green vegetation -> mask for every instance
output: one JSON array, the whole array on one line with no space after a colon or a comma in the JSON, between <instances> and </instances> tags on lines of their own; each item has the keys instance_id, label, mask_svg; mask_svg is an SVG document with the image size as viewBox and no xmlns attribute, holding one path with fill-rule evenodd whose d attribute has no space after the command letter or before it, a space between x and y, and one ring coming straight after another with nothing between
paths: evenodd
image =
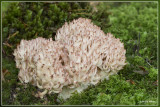
<instances>
[{"instance_id":1,"label":"green vegetation","mask_svg":"<svg viewBox=\"0 0 160 107\"><path fill-rule=\"evenodd\" d=\"M58 28L60 28L67 20L67 22L80 17L90 18L91 19L98 25L104 26L101 28L106 28L110 25L108 24L109 18L108 19L109 12L107 11L102 11L99 13L92 11L92 7L87 3L68 3L64 2L56 3L50 3L46 2L42 3L42 2L37 3L33 2L26 2L28 3L22 2L15 2L10 5L10 7L7 11L2 23L3 29L3 40L2 42L6 44L3 47L4 51L4 55L10 56L13 52L13 51L17 46L22 39L26 39L28 40L39 37L50 38L52 37L54 41L54 37ZM100 7L99 10L101 9Z\"/></svg>"},{"instance_id":2,"label":"green vegetation","mask_svg":"<svg viewBox=\"0 0 160 107\"><path fill-rule=\"evenodd\" d=\"M158 72L157 65L157 25L158 27L157 18L157 3L155 2L143 3L139 2L127 3L99 3L96 7L99 12L93 11L94 7L89 5L89 3L67 3L63 2L59 3L50 3L46 2L42 3L36 3L14 2L9 5L8 11L5 6L1 9L5 8L5 13L8 13L3 16L2 31L3 36L2 38L3 48L3 52L2 69L5 74L5 81L2 82L2 104L5 105L61 105L158 105L157 93L157 76ZM57 98L57 94L46 95L43 100L34 96L36 93L41 90L36 87L29 84L22 85L18 79L18 70L15 64L13 54L12 56L13 51L19 43L21 39L25 39L29 40L40 36L47 38L53 37L53 40L57 29L61 27L64 23L72 20L79 17L83 17L92 19L95 24L100 26L105 33L111 32L115 37L120 39L124 44L126 51L127 64L123 70L119 71L118 75L111 76L109 80L105 80L95 86L91 86L81 93L80 94L75 92L71 98L66 101Z\"/></svg>"}]
</instances>

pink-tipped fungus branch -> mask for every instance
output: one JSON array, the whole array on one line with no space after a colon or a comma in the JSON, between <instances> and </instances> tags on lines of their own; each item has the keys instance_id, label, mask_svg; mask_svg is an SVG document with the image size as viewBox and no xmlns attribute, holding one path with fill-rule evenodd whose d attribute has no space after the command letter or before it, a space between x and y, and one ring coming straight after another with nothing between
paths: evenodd
<instances>
[{"instance_id":1,"label":"pink-tipped fungus branch","mask_svg":"<svg viewBox=\"0 0 160 107\"><path fill-rule=\"evenodd\" d=\"M124 48L123 42L122 44L119 39L114 38L112 34L108 33L106 34L97 26L92 23L90 19L79 18L79 19L73 21L69 23L65 23L57 32L56 37L56 42L49 38L48 40L40 37L39 38L27 41L23 39L20 44L14 52L15 59L17 68L21 69L19 73L19 78L22 83L31 83L39 88L46 90L41 94L41 98L47 93L55 92L53 93L59 93L59 97L65 99L69 98L74 91L80 92L87 88L90 85L95 85L101 81L105 79L109 79L109 76L115 74L124 67L126 58L125 55L126 51Z\"/></svg>"}]
</instances>

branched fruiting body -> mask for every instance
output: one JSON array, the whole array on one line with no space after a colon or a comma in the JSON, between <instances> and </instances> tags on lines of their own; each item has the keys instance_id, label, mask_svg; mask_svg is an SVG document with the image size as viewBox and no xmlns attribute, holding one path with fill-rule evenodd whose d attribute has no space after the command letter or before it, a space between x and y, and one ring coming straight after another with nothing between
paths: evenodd
<instances>
[{"instance_id":1,"label":"branched fruiting body","mask_svg":"<svg viewBox=\"0 0 160 107\"><path fill-rule=\"evenodd\" d=\"M98 27L92 23L89 19L80 18L69 23L65 23L57 32L56 37L56 41L52 41L52 39L47 40L43 38L38 38L30 41L22 40L20 44L14 52L17 67L20 69L19 78L22 82L26 83L30 82L34 85L38 86L40 88L45 89L50 92L61 93L58 95L64 99L69 98L72 92L76 91L81 92L90 85L95 85L99 82L104 79L109 79L109 76L115 74L122 69L125 64L125 55L126 51L125 51L123 43L121 43L119 39L114 38L112 34L108 33L107 35ZM46 90L45 93L46 95Z\"/></svg>"}]
</instances>

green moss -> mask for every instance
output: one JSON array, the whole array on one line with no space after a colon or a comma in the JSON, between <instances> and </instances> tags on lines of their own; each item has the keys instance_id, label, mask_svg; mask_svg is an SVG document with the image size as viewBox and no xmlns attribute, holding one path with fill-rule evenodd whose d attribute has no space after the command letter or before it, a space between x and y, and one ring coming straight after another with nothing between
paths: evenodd
<instances>
[{"instance_id":1,"label":"green moss","mask_svg":"<svg viewBox=\"0 0 160 107\"><path fill-rule=\"evenodd\" d=\"M150 68L149 71L149 75L148 75L151 79L156 80L157 80L158 73L158 69L152 68Z\"/></svg>"},{"instance_id":2,"label":"green moss","mask_svg":"<svg viewBox=\"0 0 160 107\"><path fill-rule=\"evenodd\" d=\"M26 39L28 40L39 37L49 38L51 37L54 39L57 29L58 29L67 21L72 21L72 20L80 17L89 18L93 20L94 21L92 22L97 21L97 25L101 25L101 23L105 23L105 25L103 25L103 28L107 28L108 22L109 22L108 17L109 14L104 11L104 10L100 12L96 18L93 18L94 15L95 17L97 13L93 12L92 11L92 7L88 4L90 3L66 3L62 2L58 3L48 3L38 2L40 3L32 2L26 2L28 3L22 2L16 2L10 4L10 8L6 11L6 16L2 19L3 21L2 26L3 24L3 43L5 42L9 43L12 47L6 46L8 45L3 45L3 48L7 56L12 55L13 51L19 43L21 39ZM15 35L15 32L19 32L19 33ZM103 13L103 12L105 12L105 17ZM11 38L8 37L10 36Z\"/></svg>"},{"instance_id":3,"label":"green moss","mask_svg":"<svg viewBox=\"0 0 160 107\"><path fill-rule=\"evenodd\" d=\"M157 29L157 4L156 2L146 3L134 3L135 2L132 3L121 5L117 8L114 8L111 10L112 14L110 17L111 25L112 25L108 30L107 28L103 31L112 33L116 36L114 37L120 38L123 43L124 41L125 48L127 51L127 56L137 56L135 55L141 56L144 58L142 59L147 59L151 65L157 67L157 36L158 38Z\"/></svg>"},{"instance_id":4,"label":"green moss","mask_svg":"<svg viewBox=\"0 0 160 107\"><path fill-rule=\"evenodd\" d=\"M104 94L106 93L101 93L97 95L96 101L93 102L93 105L109 105L113 102L109 102L111 101L111 96L109 95Z\"/></svg>"},{"instance_id":5,"label":"green moss","mask_svg":"<svg viewBox=\"0 0 160 107\"><path fill-rule=\"evenodd\" d=\"M95 87L91 87L80 94L76 93L68 100L63 104L66 105L84 105L88 104L99 105L131 105L148 104L147 101L153 102L152 103L152 105L156 104L157 102L156 98L157 88L147 82L149 84L146 84L145 86L143 78L141 81L132 80L136 83L134 84L133 84L129 82L123 77L119 75L113 75L115 76L111 76L109 80L105 80L96 86ZM150 100L150 97L153 97L153 95L155 99L154 100ZM152 94L148 91L151 90L152 90ZM149 80L148 78L147 81Z\"/></svg>"},{"instance_id":6,"label":"green moss","mask_svg":"<svg viewBox=\"0 0 160 107\"><path fill-rule=\"evenodd\" d=\"M22 2L20 3L16 2L11 4L9 9L5 10L7 14L4 16L2 25L3 43L6 42L12 46L10 47L3 45L3 51L2 70L8 70L9 73L5 75L5 81L2 82L2 103L8 105L20 105L24 104L29 105L73 105L156 105L158 101L157 96L157 87L156 83L158 71L157 66L157 3L153 2L145 3L135 3L137 2L129 3L101 3L97 6L98 12L92 12L93 7L92 7L87 3L74 2L74 3L61 2L57 3L34 3L36 2L28 3ZM59 28L67 21L68 22L79 17L83 17L92 19L93 23L101 27L105 33L111 32L115 37L120 39L124 44L126 51L126 66L116 75L111 76L109 80L105 80L101 82L95 86L90 86L85 90L81 93L74 93L66 102L59 98L57 102L57 94L46 95L43 99L37 98L33 95L40 89L29 84L27 84L27 88L23 85L19 85L20 81L18 79L18 71L19 71L16 67L12 54L18 43L23 39L31 39L36 38L40 36L46 38L54 37L57 30ZM143 71L143 70L149 73L144 75L133 72L136 71ZM12 35L16 33L15 37ZM10 36L9 40L6 39ZM18 91L17 88L21 88Z\"/></svg>"}]
</instances>

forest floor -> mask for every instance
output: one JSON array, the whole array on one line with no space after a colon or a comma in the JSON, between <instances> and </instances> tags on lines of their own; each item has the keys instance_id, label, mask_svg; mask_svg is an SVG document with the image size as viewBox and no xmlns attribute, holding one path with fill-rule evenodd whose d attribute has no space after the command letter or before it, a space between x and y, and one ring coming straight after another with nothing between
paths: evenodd
<instances>
[{"instance_id":1,"label":"forest floor","mask_svg":"<svg viewBox=\"0 0 160 107\"><path fill-rule=\"evenodd\" d=\"M157 61L157 36L158 38L157 29L158 25L157 20L157 2L147 3L138 3L134 2L132 3L122 3L118 5L116 4L108 3L101 4L102 7L105 8L106 4L110 6L109 10L112 14L109 16L111 25L111 27L102 29L105 33L110 32L117 38L119 38L124 44L126 51L127 65L116 75L111 76L109 80L105 80L101 82L95 86L91 86L81 93L80 94L75 92L72 97L66 101L60 100L62 99L57 99L57 94L46 95L43 99L38 98L34 95L40 90L33 86L29 84L24 84L26 85L21 84L18 78L18 74L19 70L16 67L15 63L14 58L3 56L2 61L2 70L4 74L4 79L2 82L2 104L5 105L66 105L158 105L158 80L157 76L158 72ZM5 13L7 9L7 5L3 7Z\"/></svg>"}]
</instances>

